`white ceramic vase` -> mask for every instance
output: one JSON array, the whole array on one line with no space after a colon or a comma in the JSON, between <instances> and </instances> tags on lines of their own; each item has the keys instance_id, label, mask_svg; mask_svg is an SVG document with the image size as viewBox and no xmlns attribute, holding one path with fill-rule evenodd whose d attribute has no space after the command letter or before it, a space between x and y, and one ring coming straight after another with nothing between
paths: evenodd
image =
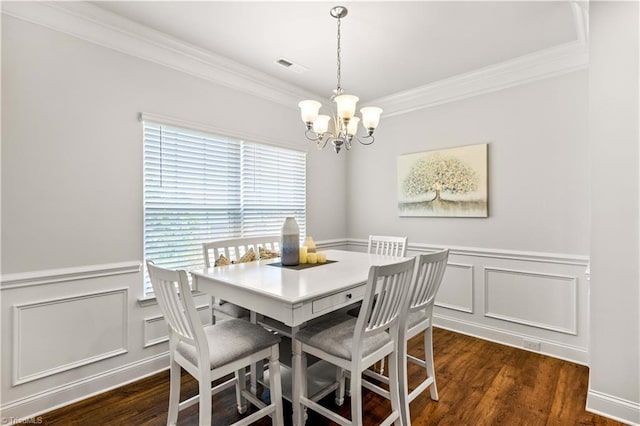
<instances>
[{"instance_id":1,"label":"white ceramic vase","mask_svg":"<svg viewBox=\"0 0 640 426\"><path fill-rule=\"evenodd\" d=\"M294 266L299 264L299 249L300 245L299 236L299 227L294 217L289 215L284 222L281 231L281 263L285 266Z\"/></svg>"}]
</instances>

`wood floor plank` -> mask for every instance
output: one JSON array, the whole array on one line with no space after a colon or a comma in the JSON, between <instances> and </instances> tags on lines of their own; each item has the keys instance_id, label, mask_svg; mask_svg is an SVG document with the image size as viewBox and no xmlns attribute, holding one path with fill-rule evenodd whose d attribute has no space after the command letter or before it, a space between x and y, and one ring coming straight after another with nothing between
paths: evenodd
<instances>
[{"instance_id":1,"label":"wood floor plank","mask_svg":"<svg viewBox=\"0 0 640 426\"><path fill-rule=\"evenodd\" d=\"M585 411L588 377L587 367L440 329L434 328L434 352L439 401L432 401L427 390L411 403L412 426L514 425L553 425L616 426L622 424ZM157 426L166 424L170 375L165 371L116 389L42 415L42 424L71 426L88 424ZM228 425L243 417L236 412L234 389L228 389L213 399L213 425ZM363 391L365 425L377 425L390 411L390 403L372 392ZM178 425L198 425L198 406L194 405L180 413ZM182 374L182 399L197 394L197 383L187 374ZM348 397L342 407L336 407L331 394L323 400L322 404L347 417L351 416ZM424 377L424 372L415 365L409 364L409 384L411 389ZM409 352L417 356L424 355L422 335L410 340ZM327 426L335 424L310 411L307 426ZM270 419L262 419L254 425L271 425ZM285 416L285 426L291 425L290 414ZM285 402L285 413L290 413L291 405Z\"/></svg>"}]
</instances>

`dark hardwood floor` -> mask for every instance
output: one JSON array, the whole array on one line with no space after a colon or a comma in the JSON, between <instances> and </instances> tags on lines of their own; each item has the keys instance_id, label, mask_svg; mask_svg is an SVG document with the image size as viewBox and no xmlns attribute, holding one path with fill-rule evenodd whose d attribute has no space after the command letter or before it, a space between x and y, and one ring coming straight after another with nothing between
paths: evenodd
<instances>
[{"instance_id":1,"label":"dark hardwood floor","mask_svg":"<svg viewBox=\"0 0 640 426\"><path fill-rule=\"evenodd\" d=\"M588 369L583 366L436 328L434 332L434 349L439 402L432 401L426 391L411 404L412 425L416 426L427 425L615 425L622 424L584 411L588 381ZM166 421L169 383L168 372L163 372L131 384L42 415L42 425L164 425ZM229 389L213 400L214 425L227 425L239 419L235 406L235 395L233 389ZM390 411L389 402L375 394L364 390L365 425L377 425ZM181 412L178 425L197 425L198 409L197 404ZM182 386L183 399L198 392L196 382L187 375L183 375ZM349 398L341 408L334 406L332 394L323 401L326 406L332 407L343 415L349 416ZM410 342L409 352L422 355L423 337L417 337ZM335 424L310 412L307 425L331 425ZM424 374L415 366L411 364L409 383L414 383ZM285 402L285 424L290 426L290 404ZM271 425L270 419L263 419L255 425Z\"/></svg>"}]
</instances>

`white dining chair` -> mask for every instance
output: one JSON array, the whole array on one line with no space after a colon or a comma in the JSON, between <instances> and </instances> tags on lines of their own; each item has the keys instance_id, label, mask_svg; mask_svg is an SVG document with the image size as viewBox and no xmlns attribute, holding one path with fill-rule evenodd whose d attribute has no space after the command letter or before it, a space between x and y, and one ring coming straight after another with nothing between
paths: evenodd
<instances>
[{"instance_id":1,"label":"white dining chair","mask_svg":"<svg viewBox=\"0 0 640 426\"><path fill-rule=\"evenodd\" d=\"M293 404L295 416L294 424L300 426L304 425L304 412L306 407L341 425L363 425L362 392L362 372L385 357L389 357L390 393L392 412L384 421L383 425L401 425L401 407L398 371L398 335L401 319L410 287L415 259L408 260L382 266L371 266L369 273L362 307L357 318L345 314L328 316L319 320L300 330L294 338L294 393ZM336 381L343 391L346 370L351 376L351 420L347 419L307 397L306 378L307 354L329 362L337 367ZM374 304L376 292L378 296Z\"/></svg>"},{"instance_id":2,"label":"white dining chair","mask_svg":"<svg viewBox=\"0 0 640 426\"><path fill-rule=\"evenodd\" d=\"M169 326L170 390L167 425L176 425L179 411L199 402L199 424L210 426L212 414L212 396L223 390L235 385L237 407L240 414L247 413L247 400L258 407L257 411L233 424L235 426L246 426L267 415L272 416L272 425L279 426L283 425L283 416L279 352L280 338L259 326L240 319L233 319L213 325L203 326L194 304L186 271L182 270L169 270L154 265L149 259L146 263L156 299L163 315ZM271 401L268 405L246 390L245 369L251 364L264 359L269 359ZM181 367L199 382L199 394L180 403ZM233 373L234 377L212 388L211 382Z\"/></svg>"},{"instance_id":3,"label":"white dining chair","mask_svg":"<svg viewBox=\"0 0 640 426\"><path fill-rule=\"evenodd\" d=\"M240 263L246 261L255 261L264 258L264 254L268 253L269 257L279 256L280 235L268 235L262 236L239 238L222 239L206 242L202 244L203 256L205 268L226 265L232 263ZM250 319L250 311L240 306L212 296L212 324L220 320L233 318ZM253 253L253 257L248 255Z\"/></svg>"},{"instance_id":4,"label":"white dining chair","mask_svg":"<svg viewBox=\"0 0 640 426\"><path fill-rule=\"evenodd\" d=\"M369 235L367 252L373 254L377 254L393 256L406 256L408 237L373 235ZM348 313L353 316L358 316L361 305L359 302L356 307L348 309ZM380 374L384 374L384 359L380 361L380 362L377 368Z\"/></svg>"},{"instance_id":5,"label":"white dining chair","mask_svg":"<svg viewBox=\"0 0 640 426\"><path fill-rule=\"evenodd\" d=\"M445 249L434 253L421 255L417 257L414 279L407 302L407 314L403 319L400 334L404 336L400 353L407 359L399 367L401 375L400 390L401 406L405 425L411 425L409 403L429 387L431 400L437 401L438 397L433 356L432 318L435 299L446 269L449 251ZM408 388L408 375L406 362L414 363L425 369L426 378L409 393ZM411 355L407 353L407 341L420 334L424 332L424 360ZM367 376L371 376L388 385L392 378L367 370ZM375 385L368 388L389 399L387 391Z\"/></svg>"},{"instance_id":6,"label":"white dining chair","mask_svg":"<svg viewBox=\"0 0 640 426\"><path fill-rule=\"evenodd\" d=\"M377 254L396 256L406 256L408 237L390 236L370 235L368 242L368 253Z\"/></svg>"}]
</instances>

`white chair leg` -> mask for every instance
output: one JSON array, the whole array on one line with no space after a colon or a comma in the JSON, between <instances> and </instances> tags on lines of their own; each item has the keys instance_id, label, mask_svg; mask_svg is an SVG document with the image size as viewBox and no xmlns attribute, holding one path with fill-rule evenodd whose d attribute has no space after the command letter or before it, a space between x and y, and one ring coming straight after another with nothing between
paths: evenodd
<instances>
[{"instance_id":1,"label":"white chair leg","mask_svg":"<svg viewBox=\"0 0 640 426\"><path fill-rule=\"evenodd\" d=\"M392 382L390 377L390 383L398 383L398 393L400 405L400 412L403 425L407 426L411 424L410 417L408 378L407 346L407 341L404 338L403 341L399 342L399 351L397 354L397 366L398 382Z\"/></svg>"},{"instance_id":2,"label":"white chair leg","mask_svg":"<svg viewBox=\"0 0 640 426\"><path fill-rule=\"evenodd\" d=\"M235 388L236 392L236 397L237 407L239 414L245 414L247 410L247 404L245 399L242 394L242 391L246 389L246 380L245 367L235 372L236 381L237 381Z\"/></svg>"},{"instance_id":3,"label":"white chair leg","mask_svg":"<svg viewBox=\"0 0 640 426\"><path fill-rule=\"evenodd\" d=\"M177 424L179 405L181 378L181 367L171 358L170 373L170 391L168 412L167 425L172 426Z\"/></svg>"},{"instance_id":4,"label":"white chair leg","mask_svg":"<svg viewBox=\"0 0 640 426\"><path fill-rule=\"evenodd\" d=\"M269 359L269 366L270 390L271 404L275 404L275 413L272 417L272 426L279 426L284 425L281 386L281 375L279 357L279 348L276 344L272 349L271 357Z\"/></svg>"},{"instance_id":5,"label":"white chair leg","mask_svg":"<svg viewBox=\"0 0 640 426\"><path fill-rule=\"evenodd\" d=\"M425 348L425 360L427 377L433 377L433 382L430 387L431 400L438 401L438 395L435 374L434 362L433 357L433 344L432 327L430 326L425 332L424 338Z\"/></svg>"},{"instance_id":6,"label":"white chair leg","mask_svg":"<svg viewBox=\"0 0 640 426\"><path fill-rule=\"evenodd\" d=\"M352 424L354 425L363 425L362 402L362 372L355 370L351 370L350 381L351 406Z\"/></svg>"},{"instance_id":7,"label":"white chair leg","mask_svg":"<svg viewBox=\"0 0 640 426\"><path fill-rule=\"evenodd\" d=\"M306 372L303 368L303 363L302 344L294 339L292 348L293 354L293 394L292 396L293 426L304 426L304 409L300 402L300 397L303 396L303 382L305 382ZM304 395L306 398L306 388ZM306 358L304 363L306 365Z\"/></svg>"},{"instance_id":8,"label":"white chair leg","mask_svg":"<svg viewBox=\"0 0 640 426\"><path fill-rule=\"evenodd\" d=\"M199 425L204 426L211 426L212 397L211 390L210 372L208 369L205 371L199 371L199 376L198 380L199 384Z\"/></svg>"},{"instance_id":9,"label":"white chair leg","mask_svg":"<svg viewBox=\"0 0 640 426\"><path fill-rule=\"evenodd\" d=\"M335 392L335 405L342 406L344 402L345 386L346 377L343 369L336 366L336 381L339 385Z\"/></svg>"}]
</instances>

